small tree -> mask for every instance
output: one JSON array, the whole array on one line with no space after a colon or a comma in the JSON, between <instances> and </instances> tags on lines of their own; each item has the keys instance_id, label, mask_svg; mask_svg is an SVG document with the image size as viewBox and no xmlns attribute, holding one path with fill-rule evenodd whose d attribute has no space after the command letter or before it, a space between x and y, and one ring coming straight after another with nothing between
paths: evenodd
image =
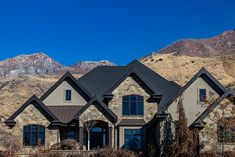
<instances>
[{"instance_id":1,"label":"small tree","mask_svg":"<svg viewBox=\"0 0 235 157\"><path fill-rule=\"evenodd\" d=\"M84 128L86 129L88 137L87 142L88 150L90 150L90 135L91 129L99 122L96 120L90 120L88 119L84 124Z\"/></svg>"},{"instance_id":2,"label":"small tree","mask_svg":"<svg viewBox=\"0 0 235 157\"><path fill-rule=\"evenodd\" d=\"M2 145L5 149L6 147L6 150L7 156L12 157L10 156L14 156L15 153L21 149L21 145L20 147L19 140L14 135L7 131L6 132L6 128L1 126L0 124L0 145Z\"/></svg>"},{"instance_id":3,"label":"small tree","mask_svg":"<svg viewBox=\"0 0 235 157\"><path fill-rule=\"evenodd\" d=\"M188 156L192 157L197 155L197 151L198 141L196 138L196 132L189 129L187 124L187 120L184 109L181 95L178 100L177 108L178 116L178 121L176 125L175 134L175 140L172 145L171 147L172 151L172 156L177 157L188 157Z\"/></svg>"}]
</instances>

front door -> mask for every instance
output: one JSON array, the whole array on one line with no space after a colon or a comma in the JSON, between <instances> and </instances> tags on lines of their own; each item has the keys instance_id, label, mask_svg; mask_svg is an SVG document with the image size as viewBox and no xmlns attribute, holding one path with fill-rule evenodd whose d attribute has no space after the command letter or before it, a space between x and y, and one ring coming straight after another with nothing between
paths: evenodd
<instances>
[{"instance_id":1,"label":"front door","mask_svg":"<svg viewBox=\"0 0 235 157\"><path fill-rule=\"evenodd\" d=\"M106 131L107 132L105 128L99 127L95 127L91 129L90 138L90 145L91 149L98 148L100 148L106 145L107 143L107 135Z\"/></svg>"}]
</instances>

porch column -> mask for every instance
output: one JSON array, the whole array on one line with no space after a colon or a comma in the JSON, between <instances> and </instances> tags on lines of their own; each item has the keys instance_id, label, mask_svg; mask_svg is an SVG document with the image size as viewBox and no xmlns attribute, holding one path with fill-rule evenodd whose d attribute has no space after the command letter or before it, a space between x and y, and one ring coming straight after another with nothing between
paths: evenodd
<instances>
[{"instance_id":1,"label":"porch column","mask_svg":"<svg viewBox=\"0 0 235 157\"><path fill-rule=\"evenodd\" d=\"M112 147L112 132L113 128L111 127L109 127L108 132L108 146L111 147Z\"/></svg>"},{"instance_id":2,"label":"porch column","mask_svg":"<svg viewBox=\"0 0 235 157\"><path fill-rule=\"evenodd\" d=\"M79 127L79 142L82 146L83 144L83 129L84 131L83 127Z\"/></svg>"}]
</instances>

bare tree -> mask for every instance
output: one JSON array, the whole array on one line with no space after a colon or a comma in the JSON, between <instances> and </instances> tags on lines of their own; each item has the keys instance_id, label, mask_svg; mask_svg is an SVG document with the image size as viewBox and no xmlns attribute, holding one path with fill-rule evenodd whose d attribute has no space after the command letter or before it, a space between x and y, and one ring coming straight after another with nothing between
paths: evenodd
<instances>
[{"instance_id":1,"label":"bare tree","mask_svg":"<svg viewBox=\"0 0 235 157\"><path fill-rule=\"evenodd\" d=\"M84 123L84 125L83 123L85 129L87 133L88 138L87 139L87 146L88 148L86 149L90 150L90 136L92 128L98 123L98 119L101 119L98 117L100 117L99 115L95 115L87 114L88 115L84 115L83 119ZM95 120L94 118L95 116Z\"/></svg>"},{"instance_id":2,"label":"bare tree","mask_svg":"<svg viewBox=\"0 0 235 157\"><path fill-rule=\"evenodd\" d=\"M21 147L19 143L19 141L14 135L7 131L6 131L7 129L0 124L0 145L4 147L5 149L6 147L6 152L9 157L14 156L15 153L21 149Z\"/></svg>"}]
</instances>

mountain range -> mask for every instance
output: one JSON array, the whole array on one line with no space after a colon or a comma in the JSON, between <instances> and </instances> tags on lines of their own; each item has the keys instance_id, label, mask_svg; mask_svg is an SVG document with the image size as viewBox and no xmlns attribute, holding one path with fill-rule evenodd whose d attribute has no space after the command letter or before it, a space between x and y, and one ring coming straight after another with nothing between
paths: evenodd
<instances>
[{"instance_id":1,"label":"mountain range","mask_svg":"<svg viewBox=\"0 0 235 157\"><path fill-rule=\"evenodd\" d=\"M153 52L138 60L153 70L169 80L174 81L181 85L183 85L197 73L200 68L204 67L218 79L224 86L235 89L235 30L230 30L211 38L205 39L187 39L178 41L158 51ZM90 70L98 66L104 65L109 66L115 66L115 64L105 60L101 61L87 61L75 63L69 66L63 65L43 53L37 53L29 55L21 55L0 62L0 87L0 104L1 108L0 117L0 124L2 122L33 94L40 96L53 84L60 78L65 71L70 71L78 78L86 73Z\"/></svg>"},{"instance_id":2,"label":"mountain range","mask_svg":"<svg viewBox=\"0 0 235 157\"><path fill-rule=\"evenodd\" d=\"M105 65L114 65L114 64L110 62L105 60L97 61L87 61L79 62L69 66L65 66L54 60L48 56L44 53L33 53L35 54L25 55L20 55L13 58L10 58L0 62L0 76L5 76L3 77L9 76L30 75L40 75L44 74L48 75L64 73L66 71L71 71L72 73L79 74L84 74L90 70L98 66Z\"/></svg>"}]
</instances>

